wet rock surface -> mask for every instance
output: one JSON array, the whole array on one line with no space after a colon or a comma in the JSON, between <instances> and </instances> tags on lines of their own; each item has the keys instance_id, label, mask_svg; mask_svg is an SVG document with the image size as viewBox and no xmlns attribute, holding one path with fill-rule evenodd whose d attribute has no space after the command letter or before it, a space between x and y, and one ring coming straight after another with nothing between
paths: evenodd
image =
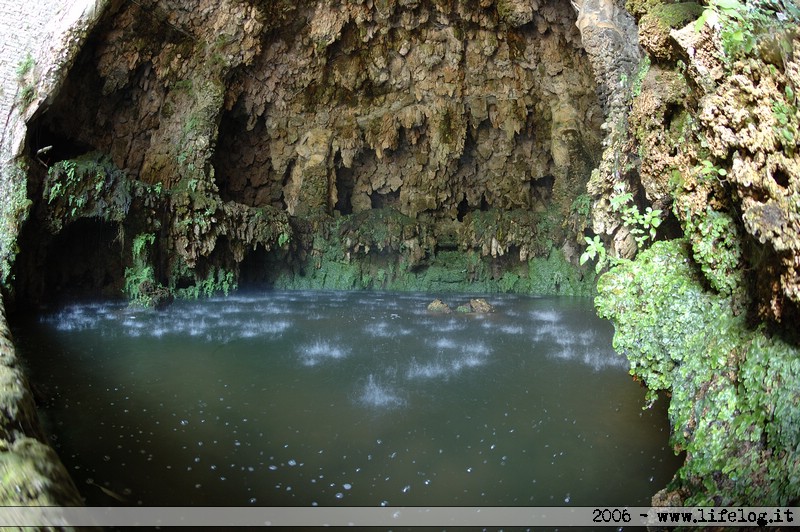
<instances>
[{"instance_id":1,"label":"wet rock surface","mask_svg":"<svg viewBox=\"0 0 800 532\"><path fill-rule=\"evenodd\" d=\"M5 506L71 506L84 504L76 487L54 450L46 442L46 436L40 424L33 397L13 344L6 320L4 306L0 300L0 478L4 479L0 485L0 502Z\"/></svg>"},{"instance_id":2,"label":"wet rock surface","mask_svg":"<svg viewBox=\"0 0 800 532\"><path fill-rule=\"evenodd\" d=\"M33 217L48 224L27 228L17 277L22 299L48 298L59 287L35 282L28 274L52 261L62 232L78 221L97 216L117 227L124 269L138 264L130 243L153 234L150 282L173 289L211 289L221 270L239 280L244 262L260 262L263 254L281 250L285 271L304 271L318 266L323 249L339 245L344 259L394 252L396 268L422 272L449 250L473 251L489 259L496 279L511 268L525 269L531 258L551 256L554 247L575 261L574 241L580 240L589 214L573 209L599 156L607 90L597 88L597 60L585 51L581 36L597 25L597 13L606 13L603 24L613 24L622 12L582 8L580 30L576 24L577 13L569 2L413 2L384 4L358 1L212 4L203 0L128 3L111 6L70 69L63 71L63 84L30 123L27 148L41 160L30 167L28 188L34 200ZM114 211L119 194L107 183L64 194L71 177L68 167L54 180L52 167L62 161L79 161L89 153L99 154L129 183L130 201ZM319 240L328 230L306 232L304 228L337 225L353 228L339 242ZM98 280L66 274L60 282L90 293L99 289ZM104 286L111 288L121 268L110 259L100 260ZM359 216L366 217L368 230L382 221L403 225L400 233L359 230ZM54 195L52 183L63 182Z\"/></svg>"}]
</instances>

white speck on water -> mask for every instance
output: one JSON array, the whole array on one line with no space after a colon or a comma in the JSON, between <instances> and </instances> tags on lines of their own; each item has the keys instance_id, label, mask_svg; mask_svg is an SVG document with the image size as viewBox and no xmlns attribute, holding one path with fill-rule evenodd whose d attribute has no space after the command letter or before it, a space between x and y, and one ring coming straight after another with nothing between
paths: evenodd
<instances>
[{"instance_id":1,"label":"white speck on water","mask_svg":"<svg viewBox=\"0 0 800 532\"><path fill-rule=\"evenodd\" d=\"M290 466L296 466L297 464L297 462L293 459L291 459L286 463Z\"/></svg>"},{"instance_id":2,"label":"white speck on water","mask_svg":"<svg viewBox=\"0 0 800 532\"><path fill-rule=\"evenodd\" d=\"M410 491L411 487L410 485L406 485L402 490L403 493L408 493Z\"/></svg>"},{"instance_id":3,"label":"white speck on water","mask_svg":"<svg viewBox=\"0 0 800 532\"><path fill-rule=\"evenodd\" d=\"M268 467L268 469L274 471L278 469L278 467L277 466L273 464Z\"/></svg>"},{"instance_id":4,"label":"white speck on water","mask_svg":"<svg viewBox=\"0 0 800 532\"><path fill-rule=\"evenodd\" d=\"M350 490L352 487L353 486L349 483L344 483L342 487L345 489L343 490Z\"/></svg>"},{"instance_id":5,"label":"white speck on water","mask_svg":"<svg viewBox=\"0 0 800 532\"><path fill-rule=\"evenodd\" d=\"M342 499L344 496L345 495L341 492L337 492L335 495L336 498L338 499Z\"/></svg>"}]
</instances>

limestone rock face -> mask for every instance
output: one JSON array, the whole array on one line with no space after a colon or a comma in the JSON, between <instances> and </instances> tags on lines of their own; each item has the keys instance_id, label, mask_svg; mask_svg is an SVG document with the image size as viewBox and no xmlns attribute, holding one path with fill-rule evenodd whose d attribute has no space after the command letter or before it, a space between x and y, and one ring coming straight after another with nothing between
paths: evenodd
<instances>
[{"instance_id":1,"label":"limestone rock face","mask_svg":"<svg viewBox=\"0 0 800 532\"><path fill-rule=\"evenodd\" d=\"M747 289L747 298L753 298L757 312L764 319L782 321L795 314L800 303L800 216L797 208L800 191L800 151L798 147L796 98L792 87L800 87L800 42L796 33L776 34L769 40L794 51L777 60L771 55L767 41L748 58L727 58L719 34L706 24L698 28L694 23L671 29L666 24L685 22L686 12L697 14L697 7L665 6L649 11L648 18L660 17L661 23L639 27L648 52L664 61L651 66L641 77L641 91L632 103L629 125L635 148L641 156L638 167L642 187L649 202L675 215L693 246L694 257L714 290L726 293L744 288L742 275L752 274L753 290ZM676 68L681 61L686 67Z\"/></svg>"},{"instance_id":2,"label":"limestone rock face","mask_svg":"<svg viewBox=\"0 0 800 532\"><path fill-rule=\"evenodd\" d=\"M555 175L566 191L586 179L599 145L600 113L591 68L574 24L576 15L568 2L484 2L479 5L422 2L377 4L348 1L329 3L302 2L265 7L256 3L219 4L195 0L171 0L145 12L148 2L126 5L99 33L95 51L75 72L67 90L42 124L53 132L113 154L115 164L146 182L175 186L182 178L213 179L223 196L253 206L271 205L289 210L290 214L350 212L388 204L411 216L429 210L451 218L460 203L465 209L531 207L537 182Z\"/></svg>"},{"instance_id":3,"label":"limestone rock face","mask_svg":"<svg viewBox=\"0 0 800 532\"><path fill-rule=\"evenodd\" d=\"M568 0L515 0L374 2L370 0L280 1L145 0L109 4L71 68L64 69L60 86L33 114L28 129L27 158L34 161L28 176L35 218L49 222L50 231L33 223L25 237L39 247L35 257L24 258L24 270L40 268L59 232L90 218L87 208L72 209L71 196L45 197L48 169L59 162L77 160L89 152L101 154L132 183L131 209L99 218L122 227L113 247L130 256L132 237L154 235L154 280L174 286L198 283L221 267L236 274L251 253L282 248L302 259L322 253L318 237L303 228L327 226L323 220L395 211L388 219L409 219L402 239L388 247L403 255L403 267L421 267L440 250L476 251L483 257L513 256L523 262L582 238L588 214L577 215L574 206L600 156L604 110L611 101L610 79L619 73L612 64L629 61L615 52L599 54L608 42L635 37L620 7L582 2L578 12ZM392 240L370 234L362 240L343 238L345 256L376 249L369 243ZM93 207L111 202L99 183ZM590 35L595 35L590 53L583 46ZM119 277L117 265L105 277ZM64 213L54 226L52 212Z\"/></svg>"}]
</instances>

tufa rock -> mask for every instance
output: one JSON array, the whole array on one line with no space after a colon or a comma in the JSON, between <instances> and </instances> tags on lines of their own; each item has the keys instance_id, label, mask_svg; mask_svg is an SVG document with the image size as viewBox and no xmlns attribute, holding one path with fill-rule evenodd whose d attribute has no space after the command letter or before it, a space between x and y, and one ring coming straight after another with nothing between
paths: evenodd
<instances>
[{"instance_id":1,"label":"tufa rock","mask_svg":"<svg viewBox=\"0 0 800 532\"><path fill-rule=\"evenodd\" d=\"M444 302L437 298L430 303L426 309L430 312L437 313L448 314L452 312L451 308Z\"/></svg>"},{"instance_id":2,"label":"tufa rock","mask_svg":"<svg viewBox=\"0 0 800 532\"><path fill-rule=\"evenodd\" d=\"M494 312L494 307L485 300L486 299L479 298L475 299L471 299L469 305L471 312L478 313L489 313Z\"/></svg>"}]
</instances>

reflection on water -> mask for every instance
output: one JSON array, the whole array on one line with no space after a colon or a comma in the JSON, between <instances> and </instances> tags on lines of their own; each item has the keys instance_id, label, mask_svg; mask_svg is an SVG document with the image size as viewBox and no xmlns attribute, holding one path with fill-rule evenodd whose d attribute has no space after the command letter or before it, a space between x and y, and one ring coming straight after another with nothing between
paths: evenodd
<instances>
[{"instance_id":1,"label":"reflection on water","mask_svg":"<svg viewBox=\"0 0 800 532\"><path fill-rule=\"evenodd\" d=\"M280 292L194 302L178 302L165 311L130 309L118 304L73 305L21 326L16 332L22 356L28 360L55 446L91 505L119 504L108 491L135 505L534 505L649 505L649 497L670 479L679 464L668 447L668 428L664 409L642 411L644 392L627 376L627 362L611 350L611 325L596 318L588 300L491 296L497 312L486 315L430 315L425 309L432 296L388 293ZM450 303L464 303L468 297L448 296Z\"/></svg>"}]
</instances>

